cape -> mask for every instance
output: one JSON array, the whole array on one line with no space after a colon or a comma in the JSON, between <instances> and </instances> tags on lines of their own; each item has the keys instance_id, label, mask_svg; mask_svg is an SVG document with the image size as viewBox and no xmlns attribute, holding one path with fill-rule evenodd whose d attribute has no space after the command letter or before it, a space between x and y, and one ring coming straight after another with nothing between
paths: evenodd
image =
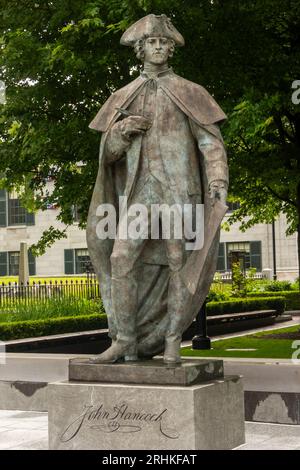
<instances>
[{"instance_id":1,"label":"cape","mask_svg":"<svg viewBox=\"0 0 300 470\"><path fill-rule=\"evenodd\" d=\"M223 122L227 117L211 95L201 86L179 76L172 72L159 77L159 84L172 101L189 117L199 125L203 125L208 126L212 124ZM137 95L148 80L142 76L139 77L124 87L112 94L99 111L88 127L101 132L106 132L112 124L120 115L116 108L127 108Z\"/></svg>"}]
</instances>

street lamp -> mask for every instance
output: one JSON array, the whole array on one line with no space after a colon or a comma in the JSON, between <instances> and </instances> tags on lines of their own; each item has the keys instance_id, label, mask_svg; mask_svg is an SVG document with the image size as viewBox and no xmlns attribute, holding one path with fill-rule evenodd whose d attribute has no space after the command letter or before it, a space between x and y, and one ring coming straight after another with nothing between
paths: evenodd
<instances>
[{"instance_id":1,"label":"street lamp","mask_svg":"<svg viewBox=\"0 0 300 470\"><path fill-rule=\"evenodd\" d=\"M275 220L273 220L272 223L272 242L273 260L273 280L277 280L277 276L276 261L276 247L275 230Z\"/></svg>"},{"instance_id":2,"label":"street lamp","mask_svg":"<svg viewBox=\"0 0 300 470\"><path fill-rule=\"evenodd\" d=\"M199 334L193 337L192 342L192 348L194 349L198 349L207 350L211 349L211 341L209 337L207 335L207 319L206 308L207 300L206 298L196 318L196 323L197 329L199 332Z\"/></svg>"}]
</instances>

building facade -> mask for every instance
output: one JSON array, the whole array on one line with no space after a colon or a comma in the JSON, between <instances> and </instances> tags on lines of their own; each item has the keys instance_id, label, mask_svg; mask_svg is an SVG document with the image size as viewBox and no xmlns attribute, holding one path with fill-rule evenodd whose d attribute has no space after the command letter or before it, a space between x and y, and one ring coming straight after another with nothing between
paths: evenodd
<instances>
[{"instance_id":1,"label":"building facade","mask_svg":"<svg viewBox=\"0 0 300 470\"><path fill-rule=\"evenodd\" d=\"M52 226L62 230L65 226L57 220L58 209L49 207L46 211L39 211L35 214L28 213L21 205L15 194L0 190L0 277L18 274L20 242L27 242L28 247L37 242L44 230ZM217 270L222 273L230 273L232 261L238 259L243 269L246 270L252 267L272 278L273 270L273 255L272 226L268 224L258 224L244 232L239 231L239 224L233 224L229 232L222 230ZM30 275L38 277L72 275L86 273L86 263L89 259L86 242L85 231L80 229L76 222L67 229L67 238L58 241L42 256L34 259L29 250L29 265ZM298 277L297 244L296 234L288 237L285 234L287 224L285 218L282 214L275 223L276 257L277 277L281 280L294 280Z\"/></svg>"},{"instance_id":2,"label":"building facade","mask_svg":"<svg viewBox=\"0 0 300 470\"><path fill-rule=\"evenodd\" d=\"M29 214L21 205L15 195L8 194L4 190L0 190L0 281L2 276L9 276L18 274L20 242L26 242L28 248L39 240L44 230L48 229L51 225L56 228L61 230L65 228L63 224L57 220L58 209L54 207L50 207L44 211L39 211L34 214ZM29 251L29 272L31 276L58 276L74 274L80 274L85 272L85 263L89 259L86 242L85 231L79 229L76 222L67 228L67 238L59 240L40 257L34 258Z\"/></svg>"},{"instance_id":3,"label":"building facade","mask_svg":"<svg viewBox=\"0 0 300 470\"><path fill-rule=\"evenodd\" d=\"M239 230L239 222L230 226L230 231L221 230L218 264L217 268L219 272L227 273L231 271L231 265L232 261L238 259L243 269L256 268L258 273L262 272L267 277L273 278L274 268L273 258L274 254L272 224L257 224L243 232ZM287 224L285 216L283 214L274 222L275 249L277 280L295 280L298 276L297 241L297 235L296 233L291 236L286 235Z\"/></svg>"}]
</instances>

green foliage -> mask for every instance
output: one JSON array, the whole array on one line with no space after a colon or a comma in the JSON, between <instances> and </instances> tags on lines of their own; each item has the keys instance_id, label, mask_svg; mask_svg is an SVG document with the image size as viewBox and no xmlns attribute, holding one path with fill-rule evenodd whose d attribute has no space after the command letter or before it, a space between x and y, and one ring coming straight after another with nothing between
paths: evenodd
<instances>
[{"instance_id":1,"label":"green foliage","mask_svg":"<svg viewBox=\"0 0 300 470\"><path fill-rule=\"evenodd\" d=\"M211 285L209 293L207 297L207 301L209 302L214 301L223 301L229 299L231 294L231 287L230 285L223 282L221 278L220 273L216 272L214 278L213 282Z\"/></svg>"},{"instance_id":2,"label":"green foliage","mask_svg":"<svg viewBox=\"0 0 300 470\"><path fill-rule=\"evenodd\" d=\"M210 290L210 291L207 296L207 302L214 302L225 301L227 298L228 300L228 295L224 292L218 292L214 290Z\"/></svg>"},{"instance_id":3,"label":"green foliage","mask_svg":"<svg viewBox=\"0 0 300 470\"><path fill-rule=\"evenodd\" d=\"M40 239L37 243L36 243L30 247L31 251L34 256L40 256L46 253L47 248L51 247L54 242L61 239L66 238L67 238L67 226L64 230L56 229L52 226L50 226L47 230L43 231L42 235Z\"/></svg>"},{"instance_id":4,"label":"green foliage","mask_svg":"<svg viewBox=\"0 0 300 470\"><path fill-rule=\"evenodd\" d=\"M243 231L259 222L271 223L282 212L286 215L288 223L288 235L293 233L298 229L300 205L299 195L300 181L300 164L299 160L300 138L297 134L300 130L300 114L291 101L291 91L288 97L286 91L272 95L266 93L260 96L260 91L252 89L248 91L244 101L233 109L225 131L229 152L231 176L231 192L240 202L240 207L229 218L229 223L242 221L241 227ZM290 86L294 78L290 77ZM245 220L246 215L251 216Z\"/></svg>"},{"instance_id":5,"label":"green foliage","mask_svg":"<svg viewBox=\"0 0 300 470\"><path fill-rule=\"evenodd\" d=\"M298 277L292 284L292 288L293 290L297 290L299 291L300 282L300 278Z\"/></svg>"},{"instance_id":6,"label":"green foliage","mask_svg":"<svg viewBox=\"0 0 300 470\"><path fill-rule=\"evenodd\" d=\"M64 297L56 297L47 299L43 302L38 300L28 303L21 300L12 307L8 308L2 308L0 315L0 322L11 322L33 320L71 316L96 314L101 313L105 313L101 300L88 300L84 298L81 298L70 296Z\"/></svg>"},{"instance_id":7,"label":"green foliage","mask_svg":"<svg viewBox=\"0 0 300 470\"><path fill-rule=\"evenodd\" d=\"M252 292L255 288L256 285L258 281L255 278L256 272L257 272L256 268L251 268L247 271L246 284L247 293Z\"/></svg>"},{"instance_id":8,"label":"green foliage","mask_svg":"<svg viewBox=\"0 0 300 470\"><path fill-rule=\"evenodd\" d=\"M288 281L280 281L276 280L271 282L265 286L265 291L269 292L288 291L292 289L292 284Z\"/></svg>"},{"instance_id":9,"label":"green foliage","mask_svg":"<svg viewBox=\"0 0 300 470\"><path fill-rule=\"evenodd\" d=\"M235 297L247 297L248 293L256 291L262 288L262 281L255 280L256 268L251 268L246 272L242 272L239 261L235 263L232 263L232 281L231 294Z\"/></svg>"},{"instance_id":10,"label":"green foliage","mask_svg":"<svg viewBox=\"0 0 300 470\"><path fill-rule=\"evenodd\" d=\"M138 69L133 51L119 45L120 36L129 25L147 13L166 13L186 39L186 47L177 50L172 61L175 72L206 87L215 97L229 116L228 124L223 130L228 148L231 179L231 198L240 200L242 207L231 216L230 221L242 220L242 230L258 222L269 222L283 210L288 217L289 232L295 231L299 220L300 195L299 180L300 108L291 103L291 83L300 76L300 57L299 40L300 22L298 0L240 0L202 0L110 0L72 1L0 0L0 79L5 81L7 88L7 105L1 105L0 151L1 171L5 173L3 183L8 190L15 185L23 192L22 198L27 208L45 210L50 203L60 206L58 218L67 225L72 223L73 205L78 205L81 218L80 227L84 227L98 165L99 134L88 129L88 124L112 91L123 86L136 76ZM40 253L64 232L46 231L37 249ZM48 192L44 184L50 176L54 185L53 193Z\"/></svg>"},{"instance_id":11,"label":"green foliage","mask_svg":"<svg viewBox=\"0 0 300 470\"><path fill-rule=\"evenodd\" d=\"M232 265L232 295L238 297L245 297L247 293L247 287L246 278L245 274L241 271L240 263L238 262L233 262Z\"/></svg>"},{"instance_id":12,"label":"green foliage","mask_svg":"<svg viewBox=\"0 0 300 470\"><path fill-rule=\"evenodd\" d=\"M265 292L266 285L273 281L269 281L265 279L261 279L257 280L258 279L251 281L250 287L248 291L250 293L261 292Z\"/></svg>"},{"instance_id":13,"label":"green foliage","mask_svg":"<svg viewBox=\"0 0 300 470\"><path fill-rule=\"evenodd\" d=\"M207 315L210 316L237 313L249 312L259 310L276 310L278 315L283 313L285 309L285 298L280 296L271 296L269 297L264 297L246 298L235 300L226 301L220 302L211 302L207 304Z\"/></svg>"},{"instance_id":14,"label":"green foliage","mask_svg":"<svg viewBox=\"0 0 300 470\"><path fill-rule=\"evenodd\" d=\"M68 301L59 303L55 301L51 304L37 306L32 309L27 307L21 306L13 313L7 314L1 313L0 332L0 340L6 340L51 335L79 331L83 331L103 328L107 328L107 318L104 312L102 305L96 302L79 299L77 303ZM209 302L207 305L207 315L217 315L246 312L250 311L272 309L276 310L278 314L283 313L285 301L283 297L275 297L275 295L270 297L234 300L222 302ZM68 302L71 304L68 308Z\"/></svg>"},{"instance_id":15,"label":"green foliage","mask_svg":"<svg viewBox=\"0 0 300 470\"><path fill-rule=\"evenodd\" d=\"M70 317L52 318L41 320L34 320L10 322L4 322L0 323L0 340L4 341L9 340L59 334L81 331L85 331L104 328L107 328L107 317L103 314L94 314L92 315L86 315Z\"/></svg>"},{"instance_id":16,"label":"green foliage","mask_svg":"<svg viewBox=\"0 0 300 470\"><path fill-rule=\"evenodd\" d=\"M255 285L257 281L255 280L256 268L250 268L245 274L241 269L239 262L232 262L232 281L231 294L235 297L246 297L247 294L253 290Z\"/></svg>"},{"instance_id":17,"label":"green foliage","mask_svg":"<svg viewBox=\"0 0 300 470\"><path fill-rule=\"evenodd\" d=\"M258 47L256 63L249 62L249 68L256 71L256 76L249 80L248 86L244 87L243 94L234 108L230 113L228 123L224 129L230 162L231 184L231 194L233 198L240 201L240 207L229 218L230 223L240 221L242 231L260 222L272 223L282 211L286 216L288 224L288 235L300 229L300 106L292 103L292 83L300 74L300 49L294 45L299 42L299 14L296 20L297 2L277 1L268 0L261 2L251 2L253 15L260 18L260 34L256 40L249 41L250 48ZM264 60L264 65L258 66L259 59ZM265 51L260 50L263 44ZM257 43L263 39L262 44Z\"/></svg>"},{"instance_id":18,"label":"green foliage","mask_svg":"<svg viewBox=\"0 0 300 470\"><path fill-rule=\"evenodd\" d=\"M287 311L292 310L300 310L300 297L299 292L291 291L281 291L279 292L260 292L250 293L249 292L248 297L253 298L251 297L260 298L266 298L275 297L279 296L284 298L285 300L285 308Z\"/></svg>"}]
</instances>

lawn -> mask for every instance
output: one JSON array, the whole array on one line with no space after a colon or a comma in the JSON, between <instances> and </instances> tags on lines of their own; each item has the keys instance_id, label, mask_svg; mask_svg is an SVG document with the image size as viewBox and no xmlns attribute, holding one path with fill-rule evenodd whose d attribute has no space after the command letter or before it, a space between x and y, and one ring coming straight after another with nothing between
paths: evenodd
<instances>
[{"instance_id":1,"label":"lawn","mask_svg":"<svg viewBox=\"0 0 300 470\"><path fill-rule=\"evenodd\" d=\"M292 333L299 332L300 328L300 325L290 327L251 334L245 336L235 337L229 339L212 341L212 350L194 350L190 348L184 348L180 351L182 356L211 357L229 357L252 358L266 358L291 359L295 349L291 347L295 339L262 339L271 334L284 333ZM251 349L246 352L245 349ZM244 352L240 350L244 348Z\"/></svg>"}]
</instances>

